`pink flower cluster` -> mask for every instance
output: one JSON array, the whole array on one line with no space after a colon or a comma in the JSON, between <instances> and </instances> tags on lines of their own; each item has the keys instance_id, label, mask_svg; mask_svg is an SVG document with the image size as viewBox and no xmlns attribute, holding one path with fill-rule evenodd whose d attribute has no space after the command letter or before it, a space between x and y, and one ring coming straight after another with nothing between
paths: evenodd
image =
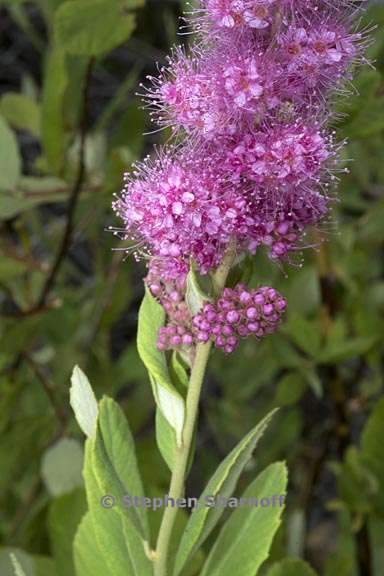
<instances>
[{"instance_id":1,"label":"pink flower cluster","mask_svg":"<svg viewBox=\"0 0 384 576\"><path fill-rule=\"evenodd\" d=\"M226 28L230 29L247 27L259 30L262 30L270 26L273 20L273 14L272 7L276 0L206 0L205 4L207 13L210 18L213 25L222 28Z\"/></svg>"},{"instance_id":2,"label":"pink flower cluster","mask_svg":"<svg viewBox=\"0 0 384 576\"><path fill-rule=\"evenodd\" d=\"M193 344L195 340L192 328L192 317L186 302L185 297L186 288L185 283L185 274L180 273L173 279L165 279L163 272L161 262L157 262L153 260L150 263L148 274L145 280L147 286L151 293L162 305L167 315L168 325L160 329L158 337L158 347L163 350L183 346L189 346Z\"/></svg>"},{"instance_id":3,"label":"pink flower cluster","mask_svg":"<svg viewBox=\"0 0 384 576\"><path fill-rule=\"evenodd\" d=\"M216 138L218 134L228 134L238 131L240 121L251 129L256 124L268 120L275 122L288 103L297 114L309 115L324 107L324 98L330 90L340 89L345 81L350 78L351 66L362 58L362 53L367 41L364 33L355 30L353 11L343 3L324 0L298 1L212 0L205 3L206 8L198 11L197 26L201 38L188 55L180 48L176 49L158 78L151 78L153 86L147 89L146 99L155 121L164 126L171 126L176 130L183 129L191 135L207 138ZM250 26L251 14L255 15L253 23L260 26Z\"/></svg>"},{"instance_id":4,"label":"pink flower cluster","mask_svg":"<svg viewBox=\"0 0 384 576\"><path fill-rule=\"evenodd\" d=\"M168 261L168 275L172 277L179 271L181 262L187 269L190 256L197 260L203 274L219 264L222 252L232 236L241 232L247 234L246 210L247 198L221 176L217 171L217 166L212 165L199 153L185 151L176 155L172 152L163 151L154 161L149 160L140 166L138 171L126 176L126 186L121 199L116 202L115 207L129 229L133 231L150 246L152 255Z\"/></svg>"},{"instance_id":5,"label":"pink flower cluster","mask_svg":"<svg viewBox=\"0 0 384 576\"><path fill-rule=\"evenodd\" d=\"M115 209L133 235L142 239L150 249L152 255L167 261L168 276L173 278L182 270L186 271L191 255L197 262L201 273L205 273L217 266L231 237L236 236L239 247L253 253L258 246L266 246L272 258L282 258L298 246L300 237L306 226L316 223L327 211L328 198L317 189L326 188L329 177L324 165L335 151L331 137L325 135L318 125L305 126L297 122L287 126L280 126L226 138L221 147L213 148L209 145L196 149L186 149L176 152L172 149L159 152L155 159L148 159L125 177L125 186L122 196L115 203Z\"/></svg>"},{"instance_id":6,"label":"pink flower cluster","mask_svg":"<svg viewBox=\"0 0 384 576\"><path fill-rule=\"evenodd\" d=\"M351 75L355 63L362 59L367 35L357 30L355 2L322 0L201 0L201 6L185 19L195 32L195 41L187 51L177 47L157 77L150 77L150 86L145 89L144 99L151 110L152 121L163 127L171 127L178 143L157 150L153 159L148 158L126 174L123 192L114 204L115 211L123 219L125 238L135 240L137 252L150 257L149 273L146 282L167 312L170 324L160 332L160 348L193 344L199 339L185 302L185 280L192 257L201 274L206 274L218 266L230 241L235 240L238 252L254 252L263 246L273 260L290 260L290 256L302 248L307 227L318 223L328 214L331 202L330 188L336 179L339 151L343 144L334 142L334 134L327 129L330 95L341 90ZM217 346L229 350L236 338L241 337L246 325L243 318L237 331L226 323L226 330L234 329L234 335L201 330L215 340ZM258 309L259 331L268 332L267 316ZM209 320L203 315L202 323Z\"/></svg>"},{"instance_id":7,"label":"pink flower cluster","mask_svg":"<svg viewBox=\"0 0 384 576\"><path fill-rule=\"evenodd\" d=\"M206 303L200 313L196 314L187 325L174 320L165 327L160 329L158 337L158 347L162 350L189 346L198 342L208 342L211 338L217 348L221 348L227 353L233 352L237 346L240 339L252 335L260 339L276 330L286 307L286 301L275 289L268 287L263 287L253 290L248 290L244 284L239 284L233 289L225 288L220 298L214 303Z\"/></svg>"},{"instance_id":8,"label":"pink flower cluster","mask_svg":"<svg viewBox=\"0 0 384 576\"><path fill-rule=\"evenodd\" d=\"M262 131L254 131L241 136L237 134L235 138L228 138L228 148L223 159L231 177L245 177L261 186L287 187L292 184L295 188L304 184L318 183L324 175L322 171L326 162L330 157L334 148L332 138L321 131L317 124L307 125L297 122L289 125L278 125Z\"/></svg>"},{"instance_id":9,"label":"pink flower cluster","mask_svg":"<svg viewBox=\"0 0 384 576\"><path fill-rule=\"evenodd\" d=\"M193 326L197 331L196 338L198 342L206 342L212 338L216 347L221 348L227 353L231 353L237 347L239 339L252 335L260 339L266 335L272 333L276 330L286 306L286 300L271 287L262 287L256 290L249 290L242 284L238 284L235 289L225 288L221 296L215 304L209 303L205 304L201 312L193 317Z\"/></svg>"}]
</instances>

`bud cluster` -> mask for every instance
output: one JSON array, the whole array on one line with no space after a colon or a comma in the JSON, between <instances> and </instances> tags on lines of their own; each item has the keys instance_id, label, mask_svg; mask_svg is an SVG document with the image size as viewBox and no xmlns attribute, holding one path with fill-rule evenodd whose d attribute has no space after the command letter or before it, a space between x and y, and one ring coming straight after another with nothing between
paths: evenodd
<instances>
[{"instance_id":1,"label":"bud cluster","mask_svg":"<svg viewBox=\"0 0 384 576\"><path fill-rule=\"evenodd\" d=\"M196 331L196 338L198 342L206 342L212 338L216 347L221 348L227 353L231 353L237 346L240 339L252 335L259 339L276 330L286 306L286 301L274 288L264 287L254 290L248 290L245 285L239 284L233 289L225 288L221 296L216 303L208 303L204 305L200 313L193 317L193 325Z\"/></svg>"},{"instance_id":2,"label":"bud cluster","mask_svg":"<svg viewBox=\"0 0 384 576\"><path fill-rule=\"evenodd\" d=\"M199 313L192 317L190 322L180 322L171 314L172 321L166 326L160 329L158 337L158 348L162 350L184 347L188 347L199 342L207 342L211 339L217 348L221 348L227 353L232 353L237 346L240 339L252 335L259 339L275 331L280 323L282 315L286 308L286 300L273 288L266 286L251 291L243 284L239 284L233 289L226 287L217 302L206 302Z\"/></svg>"}]
</instances>

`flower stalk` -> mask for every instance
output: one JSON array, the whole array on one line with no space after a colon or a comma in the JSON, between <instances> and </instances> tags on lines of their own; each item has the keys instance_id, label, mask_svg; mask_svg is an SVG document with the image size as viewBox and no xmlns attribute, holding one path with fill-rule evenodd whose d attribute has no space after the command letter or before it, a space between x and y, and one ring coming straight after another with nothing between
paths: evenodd
<instances>
[{"instance_id":1,"label":"flower stalk","mask_svg":"<svg viewBox=\"0 0 384 576\"><path fill-rule=\"evenodd\" d=\"M197 344L189 382L186 404L186 418L183 433L181 446L176 448L174 466L172 474L169 492L169 497L176 500L184 496L186 473L193 441L193 437L198 414L198 408L201 391L212 345L212 341L205 342ZM170 506L165 508L158 536L154 562L155 576L168 576L169 548L178 508ZM213 276L213 282L215 295L219 296L224 288L228 275L236 256L236 242L231 242L220 265Z\"/></svg>"}]
</instances>

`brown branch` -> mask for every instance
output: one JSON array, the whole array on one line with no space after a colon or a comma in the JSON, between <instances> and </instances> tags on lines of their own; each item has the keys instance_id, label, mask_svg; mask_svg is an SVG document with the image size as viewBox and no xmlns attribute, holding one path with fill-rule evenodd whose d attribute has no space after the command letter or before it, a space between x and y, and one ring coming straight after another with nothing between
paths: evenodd
<instances>
[{"instance_id":1,"label":"brown branch","mask_svg":"<svg viewBox=\"0 0 384 576\"><path fill-rule=\"evenodd\" d=\"M48 274L36 304L26 310L21 309L14 301L12 302L15 308L11 313L3 314L3 316L15 318L19 317L32 316L58 306L60 300L56 299L52 302L48 302L49 296L56 282L58 274L70 248L74 229L74 224L75 214L79 197L83 187L85 176L85 149L88 118L88 96L90 80L95 60L92 57L89 61L84 81L83 98L80 125L80 144L78 173L71 191L66 216L66 224L63 236L56 256Z\"/></svg>"},{"instance_id":2,"label":"brown branch","mask_svg":"<svg viewBox=\"0 0 384 576\"><path fill-rule=\"evenodd\" d=\"M63 301L59 298L55 298L40 306L34 306L31 308L25 310L20 308L12 299L12 303L16 310L9 312L2 312L1 315L2 317L10 319L22 318L34 316L47 311L60 307ZM10 294L10 298L14 298L12 294Z\"/></svg>"}]
</instances>

